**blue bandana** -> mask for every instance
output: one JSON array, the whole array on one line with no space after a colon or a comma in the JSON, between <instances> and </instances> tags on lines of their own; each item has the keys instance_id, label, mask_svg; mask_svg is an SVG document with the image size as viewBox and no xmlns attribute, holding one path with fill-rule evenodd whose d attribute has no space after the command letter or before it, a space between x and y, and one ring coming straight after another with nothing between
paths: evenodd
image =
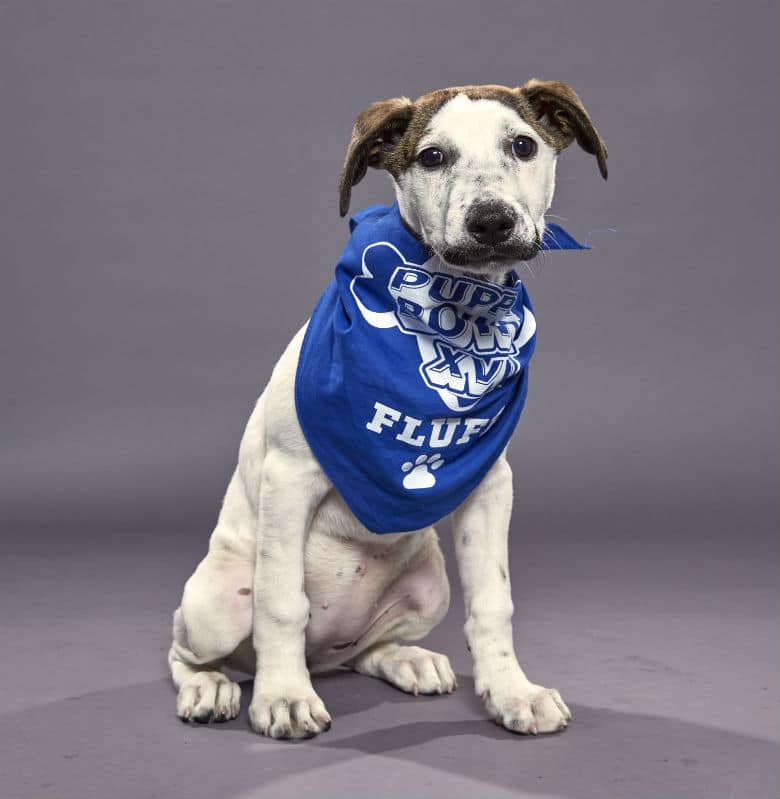
<instances>
[{"instance_id":1,"label":"blue bandana","mask_svg":"<svg viewBox=\"0 0 780 799\"><path fill-rule=\"evenodd\" d=\"M451 513L475 488L505 448L521 414L527 393L528 365L535 346L536 321L526 289L514 272L506 286L429 270L430 250L406 229L396 205L368 207L350 220L351 236L336 267L336 274L315 308L304 337L296 375L295 398L299 422L313 454L356 517L372 532L387 533L420 529ZM547 225L542 249L587 249L556 225Z\"/></svg>"}]
</instances>

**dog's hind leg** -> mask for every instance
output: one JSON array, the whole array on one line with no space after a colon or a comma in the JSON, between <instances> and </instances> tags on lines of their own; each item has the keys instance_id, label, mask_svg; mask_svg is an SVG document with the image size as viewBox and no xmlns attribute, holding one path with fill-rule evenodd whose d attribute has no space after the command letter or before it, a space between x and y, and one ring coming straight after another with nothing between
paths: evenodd
<instances>
[{"instance_id":1,"label":"dog's hind leg","mask_svg":"<svg viewBox=\"0 0 780 799\"><path fill-rule=\"evenodd\" d=\"M240 708L240 687L219 670L224 659L202 661L187 645L187 633L181 608L174 611L173 626L174 639L169 652L168 661L174 685L178 690L176 709L177 714L182 720L199 722L226 721L236 717Z\"/></svg>"},{"instance_id":2,"label":"dog's hind leg","mask_svg":"<svg viewBox=\"0 0 780 799\"><path fill-rule=\"evenodd\" d=\"M187 582L181 604L173 615L173 639L168 659L173 681L178 691L176 710L178 716L184 720L203 722L230 720L239 714L240 687L221 672L220 668L228 657L251 633L252 605L251 586L252 564L226 559L210 552Z\"/></svg>"},{"instance_id":3,"label":"dog's hind leg","mask_svg":"<svg viewBox=\"0 0 780 799\"><path fill-rule=\"evenodd\" d=\"M395 639L417 640L428 634L446 614L449 602L449 588L442 554L434 536L431 542L388 589L377 604L380 612L371 625L371 644L359 654L350 659L345 665L360 673L382 679L401 690L414 694L452 693L456 686L456 679L447 656L420 647L398 644Z\"/></svg>"},{"instance_id":4,"label":"dog's hind leg","mask_svg":"<svg viewBox=\"0 0 780 799\"><path fill-rule=\"evenodd\" d=\"M219 670L225 661L242 642L251 635L252 611L252 563L211 550L186 583L181 605L173 615L173 639L168 660L174 684L178 690L177 715L184 720L204 722L229 720L239 715L240 687Z\"/></svg>"},{"instance_id":5,"label":"dog's hind leg","mask_svg":"<svg viewBox=\"0 0 780 799\"><path fill-rule=\"evenodd\" d=\"M237 469L229 484L216 527L211 537L209 550L185 585L180 605L173 614L173 639L168 658L173 683L178 690L177 715L184 720L199 721L225 721L238 716L241 689L220 670L232 653L247 639L251 637L254 554L253 510L247 498L240 475Z\"/></svg>"}]
</instances>

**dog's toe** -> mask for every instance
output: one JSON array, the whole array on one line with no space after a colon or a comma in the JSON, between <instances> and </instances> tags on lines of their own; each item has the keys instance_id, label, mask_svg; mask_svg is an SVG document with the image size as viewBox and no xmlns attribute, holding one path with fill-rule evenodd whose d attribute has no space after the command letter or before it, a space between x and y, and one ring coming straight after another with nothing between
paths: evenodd
<instances>
[{"instance_id":1,"label":"dog's toe","mask_svg":"<svg viewBox=\"0 0 780 799\"><path fill-rule=\"evenodd\" d=\"M201 671L192 675L180 686L177 702L177 714L182 720L199 723L222 722L235 718L239 714L240 698L240 687L219 671Z\"/></svg>"},{"instance_id":2,"label":"dog's toe","mask_svg":"<svg viewBox=\"0 0 780 799\"><path fill-rule=\"evenodd\" d=\"M556 690L533 684L503 685L495 682L491 689L483 692L482 697L488 711L494 721L512 732L531 735L560 732L566 729L571 719L571 713Z\"/></svg>"},{"instance_id":3,"label":"dog's toe","mask_svg":"<svg viewBox=\"0 0 780 799\"><path fill-rule=\"evenodd\" d=\"M249 713L251 726L258 733L277 739L290 739L294 740L310 738L330 728L331 718L317 694L301 692L303 695L292 698L267 694L256 695L250 706Z\"/></svg>"},{"instance_id":4,"label":"dog's toe","mask_svg":"<svg viewBox=\"0 0 780 799\"><path fill-rule=\"evenodd\" d=\"M381 678L403 691L414 695L451 693L457 686L456 678L446 655L415 646L403 646L395 644L383 644L365 653L353 662L353 667L361 673Z\"/></svg>"}]
</instances>

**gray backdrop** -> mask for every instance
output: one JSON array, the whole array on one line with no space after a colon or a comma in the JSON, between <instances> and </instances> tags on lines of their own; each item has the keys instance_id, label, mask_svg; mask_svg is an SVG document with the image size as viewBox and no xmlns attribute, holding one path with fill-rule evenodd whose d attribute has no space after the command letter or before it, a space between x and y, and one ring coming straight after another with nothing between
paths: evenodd
<instances>
[{"instance_id":1,"label":"gray backdrop","mask_svg":"<svg viewBox=\"0 0 780 799\"><path fill-rule=\"evenodd\" d=\"M552 254L527 279L540 327L527 407L511 448L518 491L512 535L516 597L576 604L601 595L604 607L654 607L677 626L683 594L692 608L754 622L773 615L778 411L776 221L776 12L772 2L394 2L71 2L0 2L0 230L3 399L0 498L8 606L23 631L61 609L64 621L101 606L108 618L124 618L128 562L138 605L153 610L146 633L156 644L141 667L111 654L132 679L162 678L168 619L183 580L203 553L249 412L283 347L308 314L330 275L348 232L337 211L336 184L353 117L372 100L465 83L521 84L531 76L567 81L578 91L609 147L610 181L601 181L593 158L572 147L561 156L554 211L578 238L593 232L593 252ZM75 668L42 678L35 692L41 701L102 683L103 668L80 684ZM353 209L392 198L389 178L372 171L353 194ZM31 693L26 668L8 670L3 683L16 700ZM776 637L765 640L763 667L776 669ZM522 564L516 559L522 537L539 542ZM85 633L78 650L94 663L96 642ZM452 640L459 640L456 591ZM746 676L727 665L722 680Z\"/></svg>"},{"instance_id":2,"label":"gray backdrop","mask_svg":"<svg viewBox=\"0 0 780 799\"><path fill-rule=\"evenodd\" d=\"M220 498L246 417L283 346L307 316L330 275L347 233L337 211L336 183L352 120L367 102L462 83L498 82L514 86L533 76L568 81L581 95L610 148L610 180L602 183L592 158L572 147L562 156L554 208L576 235L613 226L619 234L594 234L594 253L553 255L528 286L538 310L540 332L529 402L512 454L529 494L555 499L555 505L638 501L651 507L680 496L758 517L768 512L778 392L773 318L777 297L773 180L776 166L772 4L651 3L397 3L380 10L367 3L29 3L2 4L2 123L3 371L9 408L3 415L3 503L25 517L32 502L38 512L72 513L88 506L169 508ZM392 197L388 178L373 171L355 191L353 209Z\"/></svg>"}]
</instances>

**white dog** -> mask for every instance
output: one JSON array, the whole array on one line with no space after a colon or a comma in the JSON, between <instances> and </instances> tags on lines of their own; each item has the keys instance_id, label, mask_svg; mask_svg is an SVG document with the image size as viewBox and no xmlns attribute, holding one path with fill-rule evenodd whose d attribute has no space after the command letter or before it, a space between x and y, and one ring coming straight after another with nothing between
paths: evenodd
<instances>
[{"instance_id":1,"label":"white dog","mask_svg":"<svg viewBox=\"0 0 780 799\"><path fill-rule=\"evenodd\" d=\"M338 470L324 468L332 456L367 457L363 438L335 453L322 444L320 458L314 456L296 390L302 347L310 346L311 364L328 366L327 341L308 341L305 326L288 345L250 417L207 555L187 582L174 618L169 663L178 694L177 715L187 721L224 721L238 715L240 690L220 669L224 665L256 675L249 715L253 730L275 738L306 738L329 728L331 719L310 680L310 672L344 665L414 694L453 692L457 682L447 656L397 642L421 639L445 616L450 590L433 522L445 504L417 500L453 465L445 448L487 439L509 418L503 406L490 418L475 418L470 407L525 371L507 356L485 377L485 365L458 350L450 350L451 364L463 364L465 383L435 383L442 373L421 358L431 339L419 332L434 319L415 299L419 286L431 279L475 310L495 300L481 317L450 304L440 304L437 325L506 337L515 359L535 330L531 305L502 306L504 292L524 292L510 265L536 256L545 230L544 216L553 198L557 154L574 140L595 157L605 178L607 150L576 94L565 84L532 80L521 87L479 86L444 89L412 100L399 98L371 104L356 120L340 184L340 214L348 211L351 189L370 167L387 169L394 181L398 212L409 240L430 254L424 266L413 263L391 242L379 242L386 257L398 260L394 277L401 317L375 309L360 291L374 277L370 246L348 288L369 329L393 328L392 351L412 361L422 380L409 381L410 390L425 392L448 407L430 425L383 402L374 402L369 417L339 421L389 447L409 447L403 464L397 463L399 514L410 508L408 519L425 519L418 529L365 524L359 519L392 518L393 494L374 492L372 480L342 482ZM460 467L461 485L470 488L452 509L455 548L466 608L465 635L474 660L475 686L491 718L513 732L536 734L564 730L572 716L557 691L529 681L514 652L507 541L512 503L512 479L503 443L478 475ZM310 422L328 434L327 390L323 387L322 414ZM440 446L442 454L420 452Z\"/></svg>"}]
</instances>

